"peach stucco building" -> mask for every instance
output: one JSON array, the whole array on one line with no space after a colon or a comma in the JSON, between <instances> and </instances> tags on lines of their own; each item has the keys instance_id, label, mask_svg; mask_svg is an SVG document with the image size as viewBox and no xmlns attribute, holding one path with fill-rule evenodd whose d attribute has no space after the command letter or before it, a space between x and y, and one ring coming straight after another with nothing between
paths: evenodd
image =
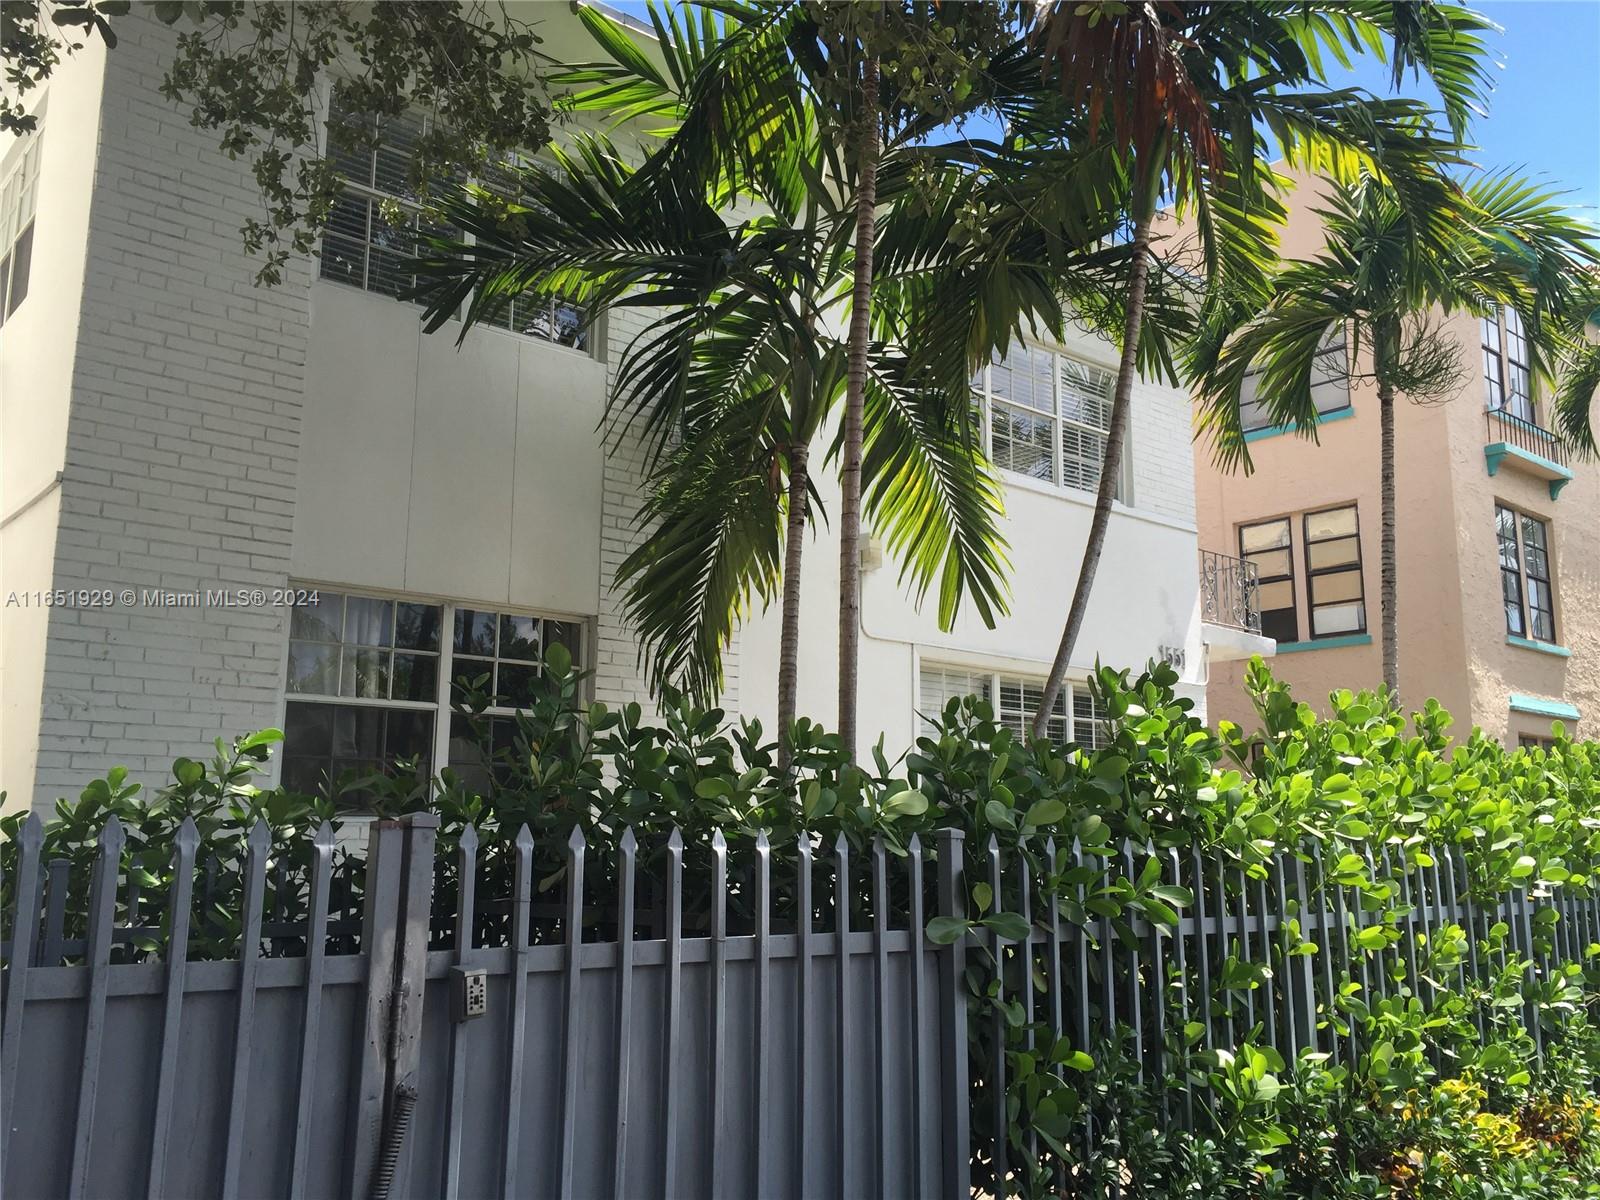
<instances>
[{"instance_id":1,"label":"peach stucco building","mask_svg":"<svg viewBox=\"0 0 1600 1200\"><path fill-rule=\"evenodd\" d=\"M1441 330L1459 341L1464 383L1452 400L1424 405L1398 400L1396 418L1400 695L1412 709L1433 696L1454 714L1459 737L1475 726L1508 743L1548 737L1554 718L1589 737L1600 733L1600 464L1575 460L1547 431L1550 421L1538 385L1529 386L1519 320L1513 312L1488 321L1463 314L1441 319ZM1352 380L1331 378L1320 387L1317 441L1262 423L1248 434L1254 473L1222 473L1203 444L1196 447L1197 519L1201 546L1224 548L1256 564L1262 632L1278 641L1274 670L1304 700L1324 709L1331 690L1373 687L1381 681L1379 561L1379 414L1375 386L1356 371ZM1243 687L1244 662L1213 663L1207 689L1209 716L1251 726L1257 722ZM1321 238L1314 181L1293 196L1283 252L1292 258L1317 253Z\"/></svg>"}]
</instances>

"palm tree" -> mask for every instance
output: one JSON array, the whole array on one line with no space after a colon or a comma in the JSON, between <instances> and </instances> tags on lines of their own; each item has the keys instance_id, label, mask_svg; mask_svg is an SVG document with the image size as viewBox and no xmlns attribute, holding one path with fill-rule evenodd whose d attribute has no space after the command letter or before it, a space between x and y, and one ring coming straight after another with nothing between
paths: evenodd
<instances>
[{"instance_id":1,"label":"palm tree","mask_svg":"<svg viewBox=\"0 0 1600 1200\"><path fill-rule=\"evenodd\" d=\"M1084 114L1089 138L1109 138L1128 163L1126 210L1134 263L1125 293L1122 350L1096 503L1062 636L1032 725L1042 737L1081 631L1107 532L1141 346L1147 289L1157 270L1150 241L1154 213L1163 196L1195 214L1210 285L1204 319L1215 321L1217 311L1260 293L1268 257L1231 243L1251 214L1271 214L1276 209L1262 185L1269 136L1289 162L1310 165L1347 182L1363 170L1388 179L1410 212L1428 213L1442 192L1436 168L1453 157L1453 142L1430 133L1424 107L1411 101L1377 99L1355 89L1331 90L1321 83L1321 57L1371 54L1386 38L1397 87L1408 68L1426 70L1442 96L1456 138L1487 86L1479 33L1489 22L1464 7L1376 2L1322 7L1291 3L1217 4L1154 0L1104 7L1059 0L1041 16L1038 35L1064 95Z\"/></svg>"},{"instance_id":2,"label":"palm tree","mask_svg":"<svg viewBox=\"0 0 1600 1200\"><path fill-rule=\"evenodd\" d=\"M1323 349L1341 333L1353 349L1343 370L1352 379L1360 346L1369 346L1369 375L1378 392L1380 422L1382 670L1385 686L1397 696L1399 679L1394 410L1397 394L1418 401L1447 399L1459 392L1466 372L1457 346L1431 320L1436 312L1490 314L1500 305L1516 308L1525 321L1535 374L1548 377L1558 331L1573 305L1586 262L1594 262L1593 233L1565 213L1557 196L1505 173L1471 180L1442 213L1448 220L1414 220L1392 188L1376 178L1332 189L1321 213L1327 246L1316 257L1284 266L1263 309L1241 322L1218 318L1196 341L1193 364L1204 406L1201 426L1212 434L1217 460L1225 466L1250 465L1238 404L1247 370L1258 370L1258 393L1274 423L1292 423L1303 436L1314 437L1318 413L1311 393Z\"/></svg>"}]
</instances>

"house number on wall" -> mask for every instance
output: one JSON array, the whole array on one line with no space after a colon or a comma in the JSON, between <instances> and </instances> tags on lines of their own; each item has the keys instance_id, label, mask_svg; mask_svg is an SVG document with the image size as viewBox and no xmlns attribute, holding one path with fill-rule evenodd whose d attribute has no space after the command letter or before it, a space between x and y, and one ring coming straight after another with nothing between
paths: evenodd
<instances>
[{"instance_id":1,"label":"house number on wall","mask_svg":"<svg viewBox=\"0 0 1600 1200\"><path fill-rule=\"evenodd\" d=\"M1182 671L1186 664L1186 650L1181 646L1170 646L1163 644L1158 647L1160 657L1163 662L1177 670Z\"/></svg>"}]
</instances>

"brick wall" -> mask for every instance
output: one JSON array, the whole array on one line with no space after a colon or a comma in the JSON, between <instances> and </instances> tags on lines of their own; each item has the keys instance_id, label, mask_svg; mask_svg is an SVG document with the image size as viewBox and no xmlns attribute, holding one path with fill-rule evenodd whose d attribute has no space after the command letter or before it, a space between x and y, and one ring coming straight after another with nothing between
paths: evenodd
<instances>
[{"instance_id":1,"label":"brick wall","mask_svg":"<svg viewBox=\"0 0 1600 1200\"><path fill-rule=\"evenodd\" d=\"M1131 443L1134 508L1153 512L1191 525L1195 522L1194 457L1190 402L1186 391L1146 383L1136 386L1132 400L1130 438Z\"/></svg>"},{"instance_id":2,"label":"brick wall","mask_svg":"<svg viewBox=\"0 0 1600 1200\"><path fill-rule=\"evenodd\" d=\"M310 263L296 262L279 288L258 289L251 280L259 263L242 252L238 227L261 203L246 161L231 162L218 152L214 135L196 130L156 89L175 34L151 21L132 18L119 26L119 46L108 56L82 318L76 348L54 586L187 590L223 587L282 587L287 579L309 317ZM164 778L174 755L203 755L214 737L278 723L286 609L118 607L105 610L56 608L50 616L35 802L47 803L118 762L152 783Z\"/></svg>"}]
</instances>

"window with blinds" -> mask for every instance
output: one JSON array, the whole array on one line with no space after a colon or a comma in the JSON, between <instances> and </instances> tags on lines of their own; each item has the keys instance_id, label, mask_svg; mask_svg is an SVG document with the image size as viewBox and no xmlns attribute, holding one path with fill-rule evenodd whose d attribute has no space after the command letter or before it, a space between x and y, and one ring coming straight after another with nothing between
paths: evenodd
<instances>
[{"instance_id":1,"label":"window with blinds","mask_svg":"<svg viewBox=\"0 0 1600 1200\"><path fill-rule=\"evenodd\" d=\"M1003 470L1061 487L1090 492L1098 491L1110 424L1114 374L1064 354L1018 342L974 376L973 387L987 431L990 460ZM1123 497L1123 473L1119 463L1116 472L1117 497Z\"/></svg>"},{"instance_id":2,"label":"window with blinds","mask_svg":"<svg viewBox=\"0 0 1600 1200\"><path fill-rule=\"evenodd\" d=\"M1043 680L985 672L945 664L925 663L920 666L918 711L922 732L929 734L951 700L972 695L990 705L997 722L1026 737L1043 694ZM1099 749L1111 741L1104 711L1087 685L1079 683L1066 685L1058 695L1047 728L1048 737L1061 744L1071 742L1088 749Z\"/></svg>"}]
</instances>

